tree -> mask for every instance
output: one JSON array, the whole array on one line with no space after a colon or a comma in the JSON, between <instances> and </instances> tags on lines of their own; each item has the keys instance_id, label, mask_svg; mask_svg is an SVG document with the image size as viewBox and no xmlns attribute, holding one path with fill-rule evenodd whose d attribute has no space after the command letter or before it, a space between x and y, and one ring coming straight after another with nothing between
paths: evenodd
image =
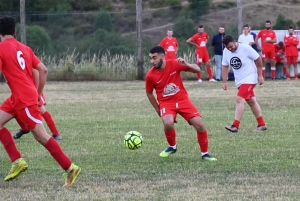
<instances>
[{"instance_id":1,"label":"tree","mask_svg":"<svg viewBox=\"0 0 300 201\"><path fill-rule=\"evenodd\" d=\"M113 26L111 18L111 16L107 11L103 11L101 12L97 15L97 16L95 20L94 26L95 30L99 29L103 29L107 31L111 31L113 30Z\"/></svg>"},{"instance_id":2,"label":"tree","mask_svg":"<svg viewBox=\"0 0 300 201\"><path fill-rule=\"evenodd\" d=\"M274 30L284 30L288 29L289 26L294 26L295 28L295 23L290 19L285 19L285 17L281 14L280 14L277 16L276 23L273 27Z\"/></svg>"}]
</instances>

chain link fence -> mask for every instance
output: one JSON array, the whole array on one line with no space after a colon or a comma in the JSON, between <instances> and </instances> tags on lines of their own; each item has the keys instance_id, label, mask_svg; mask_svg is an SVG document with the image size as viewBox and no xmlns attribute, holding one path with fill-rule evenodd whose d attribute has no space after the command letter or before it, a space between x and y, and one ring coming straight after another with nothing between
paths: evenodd
<instances>
[{"instance_id":1,"label":"chain link fence","mask_svg":"<svg viewBox=\"0 0 300 201\"><path fill-rule=\"evenodd\" d=\"M136 55L136 12L133 8L116 12L46 12L34 12L26 13L26 38L27 44L34 49L36 53L49 68L49 80L126 80L135 79L137 74ZM167 29L173 29L174 35L179 41L179 49L178 56L184 57L190 62L195 62L194 47L186 44L186 40L197 32L198 25L203 24L211 39L217 33L220 25L225 26L226 32L237 37L237 10L235 5L230 5L225 8L221 8L208 10L190 10L175 6L171 7L143 10L143 37L144 63L145 73L151 67L148 58L148 52L150 48L157 45L166 35ZM19 24L21 15L17 12L2 12L0 15L13 15ZM210 39L207 45L211 57L213 62L213 53ZM17 29L17 39L20 39L20 27L18 24ZM185 78L189 78L187 74Z\"/></svg>"}]
</instances>

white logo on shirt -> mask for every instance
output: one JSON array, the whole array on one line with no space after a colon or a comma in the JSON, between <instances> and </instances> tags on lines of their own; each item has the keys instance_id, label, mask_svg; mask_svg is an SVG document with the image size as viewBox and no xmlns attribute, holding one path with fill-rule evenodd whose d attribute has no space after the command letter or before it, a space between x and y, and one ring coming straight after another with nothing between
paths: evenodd
<instances>
[{"instance_id":1,"label":"white logo on shirt","mask_svg":"<svg viewBox=\"0 0 300 201\"><path fill-rule=\"evenodd\" d=\"M176 93L180 91L179 86L175 86L177 85L173 83L170 83L166 86L165 86L164 90L162 96L163 94L163 97L171 96L176 94Z\"/></svg>"}]
</instances>

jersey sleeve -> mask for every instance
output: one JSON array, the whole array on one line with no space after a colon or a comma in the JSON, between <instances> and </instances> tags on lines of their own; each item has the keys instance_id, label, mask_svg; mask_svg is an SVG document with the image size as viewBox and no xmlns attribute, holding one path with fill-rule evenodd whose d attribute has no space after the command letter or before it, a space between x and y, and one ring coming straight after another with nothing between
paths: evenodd
<instances>
[{"instance_id":1,"label":"jersey sleeve","mask_svg":"<svg viewBox=\"0 0 300 201\"><path fill-rule=\"evenodd\" d=\"M175 71L180 71L178 72L183 71L188 71L188 67L181 65L175 58L173 61L172 59L173 67L177 70Z\"/></svg>"},{"instance_id":2,"label":"jersey sleeve","mask_svg":"<svg viewBox=\"0 0 300 201\"><path fill-rule=\"evenodd\" d=\"M228 60L226 59L226 55L227 55L225 50L223 51L222 64L224 66L229 66Z\"/></svg>"},{"instance_id":3,"label":"jersey sleeve","mask_svg":"<svg viewBox=\"0 0 300 201\"><path fill-rule=\"evenodd\" d=\"M147 74L146 76L145 87L146 92L152 93L154 88L153 82L151 76L151 68L150 70Z\"/></svg>"},{"instance_id":4,"label":"jersey sleeve","mask_svg":"<svg viewBox=\"0 0 300 201\"><path fill-rule=\"evenodd\" d=\"M276 39L277 37L275 31L273 31L273 39Z\"/></svg>"},{"instance_id":5,"label":"jersey sleeve","mask_svg":"<svg viewBox=\"0 0 300 201\"><path fill-rule=\"evenodd\" d=\"M191 39L192 41L196 42L197 38L197 34L196 34L192 36Z\"/></svg>"},{"instance_id":6,"label":"jersey sleeve","mask_svg":"<svg viewBox=\"0 0 300 201\"><path fill-rule=\"evenodd\" d=\"M165 39L165 38L157 45L160 46L164 47Z\"/></svg>"},{"instance_id":7,"label":"jersey sleeve","mask_svg":"<svg viewBox=\"0 0 300 201\"><path fill-rule=\"evenodd\" d=\"M263 31L259 31L259 32L256 36L256 38L261 38L261 34L263 34L261 32Z\"/></svg>"},{"instance_id":8,"label":"jersey sleeve","mask_svg":"<svg viewBox=\"0 0 300 201\"><path fill-rule=\"evenodd\" d=\"M30 50L32 57L32 67L35 68L36 68L36 67L41 61L39 59L34 53L32 49L30 49Z\"/></svg>"}]
</instances>

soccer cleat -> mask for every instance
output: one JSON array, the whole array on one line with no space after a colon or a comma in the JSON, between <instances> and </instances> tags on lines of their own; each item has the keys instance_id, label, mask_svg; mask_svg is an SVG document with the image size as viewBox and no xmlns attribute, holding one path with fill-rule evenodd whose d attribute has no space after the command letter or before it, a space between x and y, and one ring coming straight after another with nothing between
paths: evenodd
<instances>
[{"instance_id":1,"label":"soccer cleat","mask_svg":"<svg viewBox=\"0 0 300 201\"><path fill-rule=\"evenodd\" d=\"M281 78L286 79L287 78L286 75L282 75L284 76Z\"/></svg>"},{"instance_id":2,"label":"soccer cleat","mask_svg":"<svg viewBox=\"0 0 300 201\"><path fill-rule=\"evenodd\" d=\"M63 175L63 176L65 179L65 185L64 183L63 187L67 187L72 185L75 181L77 177L78 177L81 172L81 168L76 165L72 164L73 167L72 168L69 172L65 172Z\"/></svg>"},{"instance_id":3,"label":"soccer cleat","mask_svg":"<svg viewBox=\"0 0 300 201\"><path fill-rule=\"evenodd\" d=\"M206 154L202 156L202 160L211 161L217 161L217 159L212 156L208 154Z\"/></svg>"},{"instance_id":4,"label":"soccer cleat","mask_svg":"<svg viewBox=\"0 0 300 201\"><path fill-rule=\"evenodd\" d=\"M56 135L52 135L53 139L57 140L55 141L62 140L62 138L60 134Z\"/></svg>"},{"instance_id":5,"label":"soccer cleat","mask_svg":"<svg viewBox=\"0 0 300 201\"><path fill-rule=\"evenodd\" d=\"M288 77L285 79L288 81L291 79Z\"/></svg>"},{"instance_id":6,"label":"soccer cleat","mask_svg":"<svg viewBox=\"0 0 300 201\"><path fill-rule=\"evenodd\" d=\"M202 79L198 79L198 82L201 83L202 81Z\"/></svg>"},{"instance_id":7,"label":"soccer cleat","mask_svg":"<svg viewBox=\"0 0 300 201\"><path fill-rule=\"evenodd\" d=\"M9 173L5 178L4 180L7 181L11 180L17 177L23 172L27 169L28 169L28 166L26 162L23 158L19 158L19 159L13 162L12 165L11 169Z\"/></svg>"},{"instance_id":8,"label":"soccer cleat","mask_svg":"<svg viewBox=\"0 0 300 201\"><path fill-rule=\"evenodd\" d=\"M217 82L214 78L210 78L212 79L209 79L209 82Z\"/></svg>"},{"instance_id":9,"label":"soccer cleat","mask_svg":"<svg viewBox=\"0 0 300 201\"><path fill-rule=\"evenodd\" d=\"M238 132L238 128L236 126L232 125L230 126L225 126L225 128L231 132Z\"/></svg>"},{"instance_id":10,"label":"soccer cleat","mask_svg":"<svg viewBox=\"0 0 300 201\"><path fill-rule=\"evenodd\" d=\"M15 139L19 139L19 138L23 136L21 135L27 134L31 131L30 130L24 131L23 132L21 128L19 131L20 132L18 132L12 137Z\"/></svg>"},{"instance_id":11,"label":"soccer cleat","mask_svg":"<svg viewBox=\"0 0 300 201\"><path fill-rule=\"evenodd\" d=\"M263 131L267 130L267 126L265 125L261 126L257 126L257 127L254 131L256 132Z\"/></svg>"},{"instance_id":12,"label":"soccer cleat","mask_svg":"<svg viewBox=\"0 0 300 201\"><path fill-rule=\"evenodd\" d=\"M298 80L298 77L295 77L294 80Z\"/></svg>"},{"instance_id":13,"label":"soccer cleat","mask_svg":"<svg viewBox=\"0 0 300 201\"><path fill-rule=\"evenodd\" d=\"M159 154L161 158L162 157L164 158L167 157L172 154L176 152L177 150L177 148L175 149L171 147L168 147L167 149L163 151Z\"/></svg>"}]
</instances>

